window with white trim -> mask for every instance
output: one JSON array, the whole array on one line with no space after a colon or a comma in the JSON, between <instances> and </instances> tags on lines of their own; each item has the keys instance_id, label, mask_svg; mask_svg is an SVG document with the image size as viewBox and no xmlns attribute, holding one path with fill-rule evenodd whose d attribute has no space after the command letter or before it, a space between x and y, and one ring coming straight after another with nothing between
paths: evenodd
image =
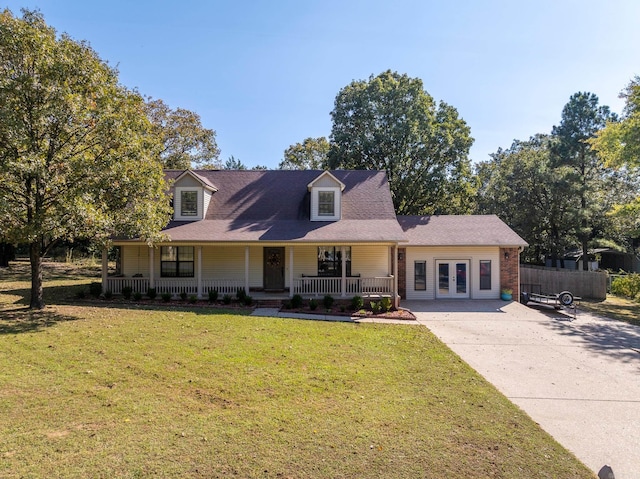
<instances>
[{"instance_id":1,"label":"window with white trim","mask_svg":"<svg viewBox=\"0 0 640 479\"><path fill-rule=\"evenodd\" d=\"M180 192L181 196L181 216L198 216L198 191L194 190L185 190Z\"/></svg>"},{"instance_id":2,"label":"window with white trim","mask_svg":"<svg viewBox=\"0 0 640 479\"><path fill-rule=\"evenodd\" d=\"M491 290L491 260L480 260L479 264L480 268L480 290Z\"/></svg>"},{"instance_id":3,"label":"window with white trim","mask_svg":"<svg viewBox=\"0 0 640 479\"><path fill-rule=\"evenodd\" d=\"M414 261L414 291L426 291L426 261Z\"/></svg>"},{"instance_id":4,"label":"window with white trim","mask_svg":"<svg viewBox=\"0 0 640 479\"><path fill-rule=\"evenodd\" d=\"M318 216L335 216L335 191L318 191Z\"/></svg>"},{"instance_id":5,"label":"window with white trim","mask_svg":"<svg viewBox=\"0 0 640 479\"><path fill-rule=\"evenodd\" d=\"M161 246L161 277L194 277L194 246Z\"/></svg>"},{"instance_id":6,"label":"window with white trim","mask_svg":"<svg viewBox=\"0 0 640 479\"><path fill-rule=\"evenodd\" d=\"M318 276L335 277L342 277L342 247L338 246L320 246L318 249ZM345 246L346 276L351 276L351 246Z\"/></svg>"}]
</instances>

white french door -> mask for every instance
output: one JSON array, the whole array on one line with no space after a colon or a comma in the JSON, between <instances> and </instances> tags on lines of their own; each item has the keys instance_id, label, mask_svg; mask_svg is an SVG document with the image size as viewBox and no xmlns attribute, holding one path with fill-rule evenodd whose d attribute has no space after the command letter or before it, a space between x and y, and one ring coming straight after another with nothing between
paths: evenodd
<instances>
[{"instance_id":1,"label":"white french door","mask_svg":"<svg viewBox=\"0 0 640 479\"><path fill-rule=\"evenodd\" d=\"M436 260L436 272L437 276L436 289L436 298L469 298L469 286L468 282L469 272L469 260Z\"/></svg>"}]
</instances>

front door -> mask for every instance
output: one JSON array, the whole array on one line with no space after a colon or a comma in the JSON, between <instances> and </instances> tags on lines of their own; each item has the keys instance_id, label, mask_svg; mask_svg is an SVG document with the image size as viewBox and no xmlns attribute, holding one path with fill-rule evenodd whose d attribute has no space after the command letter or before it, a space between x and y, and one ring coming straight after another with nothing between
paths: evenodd
<instances>
[{"instance_id":1,"label":"front door","mask_svg":"<svg viewBox=\"0 0 640 479\"><path fill-rule=\"evenodd\" d=\"M285 247L265 247L264 250L263 266L264 276L263 280L264 290L279 291L284 290L285 280L284 270L285 272L285 264L284 260L285 256Z\"/></svg>"},{"instance_id":2,"label":"front door","mask_svg":"<svg viewBox=\"0 0 640 479\"><path fill-rule=\"evenodd\" d=\"M436 272L438 276L436 287L436 298L469 298L469 287L468 282L469 260L436 260Z\"/></svg>"}]
</instances>

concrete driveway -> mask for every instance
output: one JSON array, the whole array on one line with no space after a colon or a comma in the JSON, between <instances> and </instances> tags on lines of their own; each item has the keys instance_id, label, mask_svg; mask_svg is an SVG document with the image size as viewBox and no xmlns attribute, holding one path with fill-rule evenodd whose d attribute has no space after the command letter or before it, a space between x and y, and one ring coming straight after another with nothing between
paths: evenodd
<instances>
[{"instance_id":1,"label":"concrete driveway","mask_svg":"<svg viewBox=\"0 0 640 479\"><path fill-rule=\"evenodd\" d=\"M611 466L617 479L640 479L640 328L616 321L595 317L579 310L575 321L553 310L532 309L513 301L405 301L402 305L412 310L420 323L426 326L466 362L483 376L596 473L606 464Z\"/></svg>"}]
</instances>

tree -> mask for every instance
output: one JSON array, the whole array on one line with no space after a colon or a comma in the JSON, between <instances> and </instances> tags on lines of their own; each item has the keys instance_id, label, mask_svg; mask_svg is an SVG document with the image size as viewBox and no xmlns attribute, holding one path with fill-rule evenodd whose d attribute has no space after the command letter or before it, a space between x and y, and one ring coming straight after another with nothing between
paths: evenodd
<instances>
[{"instance_id":1,"label":"tree","mask_svg":"<svg viewBox=\"0 0 640 479\"><path fill-rule=\"evenodd\" d=\"M559 125L553 127L552 134L556 140L552 153L553 166L567 181L567 195L575 199L574 211L578 238L581 244L584 270L588 269L587 261L589 241L597 237L595 225L607 211L598 199L602 194L600 190L609 174L603 163L589 144L590 139L609 122L616 121L616 116L612 114L607 106L598 106L598 96L592 93L578 92L570 97L562 112L562 119Z\"/></svg>"},{"instance_id":2,"label":"tree","mask_svg":"<svg viewBox=\"0 0 640 479\"><path fill-rule=\"evenodd\" d=\"M338 92L331 115L333 122L330 140L329 163L330 168L386 170L396 211L401 214L466 213L473 207L473 194L475 190L468 153L473 141L468 125L460 118L455 108L443 102L436 105L432 97L425 91L421 80L387 71L375 77L371 76L368 81L354 81Z\"/></svg>"},{"instance_id":3,"label":"tree","mask_svg":"<svg viewBox=\"0 0 640 479\"><path fill-rule=\"evenodd\" d=\"M313 170L324 170L329 168L328 154L330 149L330 144L325 137L312 138L310 137L305 139L302 143L296 143L285 150L284 154L284 158L279 164L278 169L289 170L304 170L308 169Z\"/></svg>"},{"instance_id":4,"label":"tree","mask_svg":"<svg viewBox=\"0 0 640 479\"><path fill-rule=\"evenodd\" d=\"M0 241L28 244L31 264L31 308L44 308L42 284L42 258L57 241L91 238L105 245L114 234L153 240L168 220L170 214L162 166L156 159L162 146L157 142L142 97L118 85L117 72L102 61L85 42L76 42L66 35L57 36L55 30L47 25L40 13L24 10L21 20L6 9L0 16L0 225Z\"/></svg>"},{"instance_id":5,"label":"tree","mask_svg":"<svg viewBox=\"0 0 640 479\"><path fill-rule=\"evenodd\" d=\"M224 169L231 170L247 170L247 166L243 164L241 160L237 159L232 155L231 155L225 163L224 165Z\"/></svg>"},{"instance_id":6,"label":"tree","mask_svg":"<svg viewBox=\"0 0 640 479\"><path fill-rule=\"evenodd\" d=\"M220 152L216 143L214 130L203 128L199 115L191 111L180 108L172 110L161 100L148 99L146 103L147 114L155 129L155 134L161 140L163 147L159 153L159 157L165 168L174 169L187 169L194 167L212 169L221 167L218 157Z\"/></svg>"}]
</instances>

